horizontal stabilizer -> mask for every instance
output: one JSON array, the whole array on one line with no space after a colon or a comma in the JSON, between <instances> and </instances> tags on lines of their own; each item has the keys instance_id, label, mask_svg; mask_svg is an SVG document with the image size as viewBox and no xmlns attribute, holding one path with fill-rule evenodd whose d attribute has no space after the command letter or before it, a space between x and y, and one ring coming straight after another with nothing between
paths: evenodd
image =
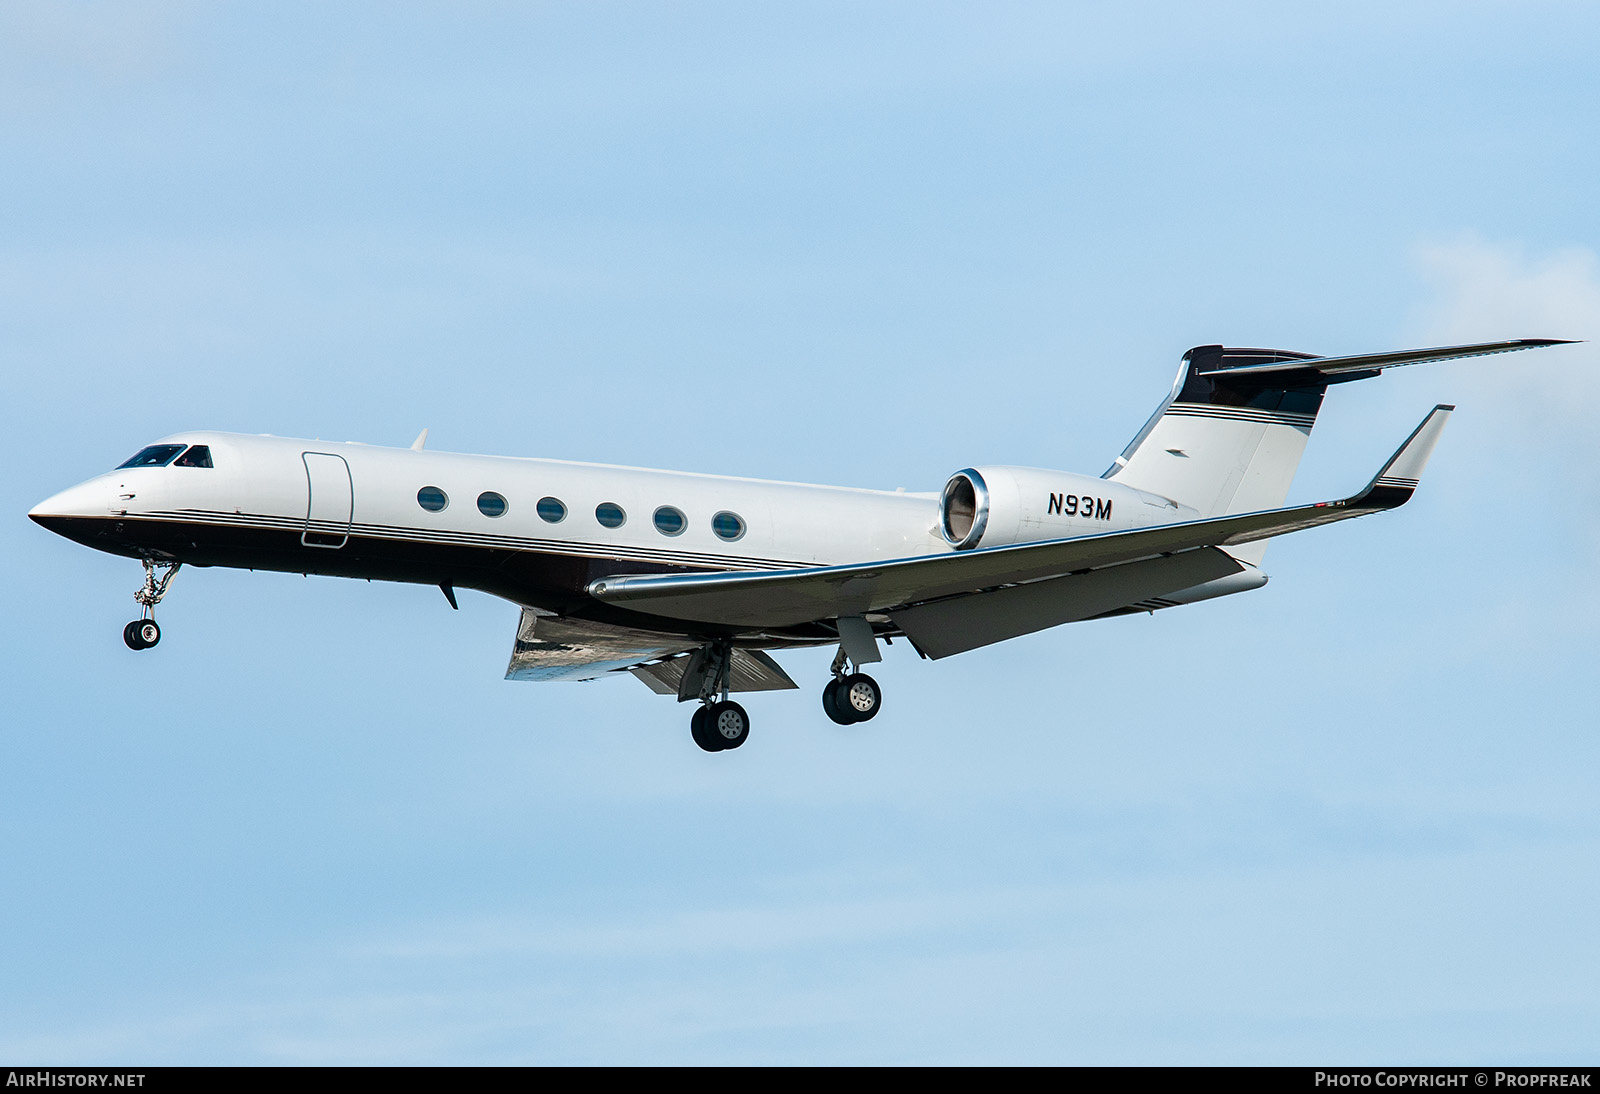
<instances>
[{"instance_id":1,"label":"horizontal stabilizer","mask_svg":"<svg viewBox=\"0 0 1600 1094\"><path fill-rule=\"evenodd\" d=\"M1235 376L1314 371L1326 376L1375 371L1395 367L1510 352L1566 344L1572 344L1573 340L1553 339L1518 339L1465 345L1359 355L1282 360L1219 367L1199 372L1200 376Z\"/></svg>"}]
</instances>

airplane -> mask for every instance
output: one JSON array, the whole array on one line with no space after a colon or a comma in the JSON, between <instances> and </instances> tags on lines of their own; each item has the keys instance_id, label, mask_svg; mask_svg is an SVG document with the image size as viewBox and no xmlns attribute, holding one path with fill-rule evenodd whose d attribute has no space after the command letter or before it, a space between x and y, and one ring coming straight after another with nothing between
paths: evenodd
<instances>
[{"instance_id":1,"label":"airplane","mask_svg":"<svg viewBox=\"0 0 1600 1094\"><path fill-rule=\"evenodd\" d=\"M1569 340L1525 339L1343 357L1207 344L1184 354L1172 391L1102 476L1011 466L964 467L935 492L889 492L538 459L426 451L426 429L408 449L215 432L176 433L144 448L115 469L61 492L30 510L31 520L78 543L143 562L142 615L123 629L127 647L145 651L161 640L154 613L181 567L223 566L435 585L454 609L457 589L478 589L522 609L506 678L537 681L588 680L629 673L658 693L696 704L690 735L708 753L737 749L749 738L750 716L730 694L797 688L768 650L838 646L822 696L825 715L842 726L869 721L882 709L882 690L863 668L882 659L881 645L903 638L922 657L935 660L1066 623L1161 610L1256 589L1268 582L1260 564L1269 538L1398 507L1408 501L1454 406L1436 405L1365 487L1344 499L1283 507L1328 386L1377 376L1388 368L1566 344Z\"/></svg>"}]
</instances>

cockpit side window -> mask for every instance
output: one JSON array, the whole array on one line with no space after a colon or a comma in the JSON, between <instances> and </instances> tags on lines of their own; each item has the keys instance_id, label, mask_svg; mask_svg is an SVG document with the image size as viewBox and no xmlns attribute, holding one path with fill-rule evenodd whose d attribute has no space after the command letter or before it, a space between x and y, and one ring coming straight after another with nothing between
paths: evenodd
<instances>
[{"instance_id":1,"label":"cockpit side window","mask_svg":"<svg viewBox=\"0 0 1600 1094\"><path fill-rule=\"evenodd\" d=\"M181 444L163 444L147 446L116 469L144 467L160 467L165 466L186 447Z\"/></svg>"},{"instance_id":2,"label":"cockpit side window","mask_svg":"<svg viewBox=\"0 0 1600 1094\"><path fill-rule=\"evenodd\" d=\"M194 445L174 462L174 466L208 468L212 468L213 466L209 445Z\"/></svg>"}]
</instances>

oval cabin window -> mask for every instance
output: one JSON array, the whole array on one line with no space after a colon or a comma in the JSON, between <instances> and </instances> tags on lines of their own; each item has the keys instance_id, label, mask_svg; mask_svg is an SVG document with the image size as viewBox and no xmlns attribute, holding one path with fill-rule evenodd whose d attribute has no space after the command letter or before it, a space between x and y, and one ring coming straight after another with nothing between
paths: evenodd
<instances>
[{"instance_id":1,"label":"oval cabin window","mask_svg":"<svg viewBox=\"0 0 1600 1094\"><path fill-rule=\"evenodd\" d=\"M682 511L670 506L662 506L653 513L653 521L656 528L661 534L668 536L676 536L682 534L687 525L687 521Z\"/></svg>"},{"instance_id":2,"label":"oval cabin window","mask_svg":"<svg viewBox=\"0 0 1600 1094\"><path fill-rule=\"evenodd\" d=\"M626 520L625 511L618 505L611 502L600 503L595 510L595 515L598 522L606 528L619 528Z\"/></svg>"},{"instance_id":3,"label":"oval cabin window","mask_svg":"<svg viewBox=\"0 0 1600 1094\"><path fill-rule=\"evenodd\" d=\"M498 518L506 513L508 506L505 498L497 493L491 491L480 494L477 500L477 505L481 513L487 517Z\"/></svg>"},{"instance_id":4,"label":"oval cabin window","mask_svg":"<svg viewBox=\"0 0 1600 1094\"><path fill-rule=\"evenodd\" d=\"M424 509L431 512L440 512L448 506L448 498L444 491L436 487L426 486L419 490L417 496L418 504Z\"/></svg>"}]
</instances>

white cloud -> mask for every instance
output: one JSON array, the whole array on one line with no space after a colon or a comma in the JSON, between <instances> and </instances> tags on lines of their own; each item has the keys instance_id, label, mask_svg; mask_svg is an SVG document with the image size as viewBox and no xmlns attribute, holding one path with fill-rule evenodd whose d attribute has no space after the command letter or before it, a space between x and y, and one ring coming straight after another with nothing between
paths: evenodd
<instances>
[{"instance_id":1,"label":"white cloud","mask_svg":"<svg viewBox=\"0 0 1600 1094\"><path fill-rule=\"evenodd\" d=\"M1419 247L1415 257L1430 292L1411 316L1412 344L1437 345L1516 338L1557 338L1583 340L1582 344L1451 363L1463 406L1479 420L1453 427L1466 452L1476 454L1478 487L1494 482L1498 490L1531 488L1556 504L1561 513L1548 513L1558 528L1568 519L1582 525L1588 551L1599 545L1600 457L1593 444L1592 406L1600 397L1600 257L1592 248L1573 246L1540 254L1516 244L1493 244L1473 237ZM1511 480L1536 474L1539 483L1512 487ZM1545 535L1570 535L1547 528Z\"/></svg>"},{"instance_id":2,"label":"white cloud","mask_svg":"<svg viewBox=\"0 0 1600 1094\"><path fill-rule=\"evenodd\" d=\"M1496 245L1469 237L1458 242L1421 246L1415 254L1430 293L1410 318L1415 344L1445 345L1522 337L1564 337L1585 343L1453 364L1475 405L1496 407L1503 420L1547 451L1558 444L1589 465L1590 405L1600 394L1600 256L1581 245L1537 255L1518 245Z\"/></svg>"},{"instance_id":3,"label":"white cloud","mask_svg":"<svg viewBox=\"0 0 1600 1094\"><path fill-rule=\"evenodd\" d=\"M1418 249L1417 260L1436 295L1420 316L1423 326L1440 337L1465 341L1517 337L1590 338L1600 333L1600 258L1589 248L1569 247L1544 256L1529 256L1522 247L1493 245L1470 238L1450 244L1427 245Z\"/></svg>"},{"instance_id":4,"label":"white cloud","mask_svg":"<svg viewBox=\"0 0 1600 1094\"><path fill-rule=\"evenodd\" d=\"M1418 342L1438 344L1530 337L1588 340L1589 345L1545 351L1520 362L1515 385L1496 382L1496 398L1547 422L1553 416L1565 421L1587 416L1585 396L1600 393L1600 352L1593 340L1600 337L1600 257L1591 249L1574 246L1543 255L1531 255L1521 246L1491 244L1472 238L1451 243L1420 246L1415 257L1430 288L1430 298L1416 312L1412 322ZM1477 375L1504 375L1499 367Z\"/></svg>"}]
</instances>

